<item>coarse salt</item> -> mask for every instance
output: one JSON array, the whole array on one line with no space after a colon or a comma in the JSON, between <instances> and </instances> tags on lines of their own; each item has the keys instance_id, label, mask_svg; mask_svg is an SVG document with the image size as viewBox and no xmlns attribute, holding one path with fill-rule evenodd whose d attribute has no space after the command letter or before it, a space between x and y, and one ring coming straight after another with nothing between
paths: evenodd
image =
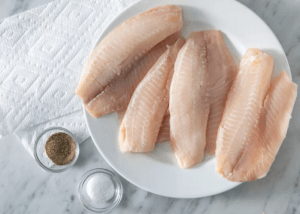
<instances>
[{"instance_id":1,"label":"coarse salt","mask_svg":"<svg viewBox=\"0 0 300 214\"><path fill-rule=\"evenodd\" d=\"M110 200L114 195L115 189L114 184L109 176L105 174L95 174L88 180L87 185L87 193L91 200L98 202L106 202Z\"/></svg>"}]
</instances>

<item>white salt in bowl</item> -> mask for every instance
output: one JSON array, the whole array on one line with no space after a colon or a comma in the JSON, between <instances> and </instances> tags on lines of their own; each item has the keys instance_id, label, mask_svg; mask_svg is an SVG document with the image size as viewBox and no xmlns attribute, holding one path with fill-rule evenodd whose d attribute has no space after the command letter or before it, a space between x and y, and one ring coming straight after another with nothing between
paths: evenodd
<instances>
[{"instance_id":1,"label":"white salt in bowl","mask_svg":"<svg viewBox=\"0 0 300 214\"><path fill-rule=\"evenodd\" d=\"M101 213L107 212L118 206L122 198L123 194L123 189L122 184L117 176L112 172L106 169L97 168L89 171L83 175L78 186L78 191L79 197L83 205L88 209L94 212ZM97 184L94 187L93 184Z\"/></svg>"}]
</instances>

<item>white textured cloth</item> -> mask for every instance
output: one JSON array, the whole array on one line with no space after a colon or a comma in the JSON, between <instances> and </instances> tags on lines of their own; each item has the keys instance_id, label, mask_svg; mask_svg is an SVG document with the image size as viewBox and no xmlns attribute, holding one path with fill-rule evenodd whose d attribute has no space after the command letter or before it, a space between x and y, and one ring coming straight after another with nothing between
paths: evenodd
<instances>
[{"instance_id":1,"label":"white textured cloth","mask_svg":"<svg viewBox=\"0 0 300 214\"><path fill-rule=\"evenodd\" d=\"M32 153L33 144L36 136L46 128L54 126L60 126L69 130L82 142L88 137L88 133L83 116L81 102L74 92L79 79L82 68L86 59L102 32L118 13L137 0L59 0L51 3L0 21L0 134L0 138L13 132L18 136L25 147Z\"/></svg>"}]
</instances>

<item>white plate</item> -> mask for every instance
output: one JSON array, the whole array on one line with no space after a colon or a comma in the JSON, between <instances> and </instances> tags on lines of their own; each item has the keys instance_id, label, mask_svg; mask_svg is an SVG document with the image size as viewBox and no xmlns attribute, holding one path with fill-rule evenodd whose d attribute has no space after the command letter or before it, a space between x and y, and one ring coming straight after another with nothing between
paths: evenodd
<instances>
[{"instance_id":1,"label":"white plate","mask_svg":"<svg viewBox=\"0 0 300 214\"><path fill-rule=\"evenodd\" d=\"M193 198L214 195L236 187L239 183L228 182L215 172L215 158L211 158L191 169L180 169L176 162L169 143L162 144L157 147L154 152L146 154L124 154L120 152L117 139L119 125L117 116L115 113L96 119L92 118L86 111L85 113L86 121L88 125L92 138L97 148L108 163L121 175L126 179L137 186L150 192L160 195L179 198ZM255 47L260 48L270 54L275 58L275 76L281 70L285 70L290 73L290 69L286 57L282 48L275 35L263 21L255 14L250 10L238 2L231 0L165 0L153 0L151 1L142 1L135 4L123 11L107 28L100 37L99 41L119 24L137 14L159 5L168 4L177 4L182 8L183 12L184 22L183 35L186 36L196 30L219 29L225 34L226 41L232 52L238 58L244 54L247 48Z\"/></svg>"}]
</instances>

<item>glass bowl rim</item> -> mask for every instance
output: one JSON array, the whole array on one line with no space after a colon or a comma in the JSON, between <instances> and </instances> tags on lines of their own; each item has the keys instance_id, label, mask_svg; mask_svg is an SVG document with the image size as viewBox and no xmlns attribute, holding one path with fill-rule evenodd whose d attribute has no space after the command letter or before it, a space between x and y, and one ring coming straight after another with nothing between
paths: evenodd
<instances>
[{"instance_id":1,"label":"glass bowl rim","mask_svg":"<svg viewBox=\"0 0 300 214\"><path fill-rule=\"evenodd\" d=\"M53 127L45 129L42 133L38 134L40 135L36 138L34 145L34 155L35 159L40 166L45 170L55 173L58 173L63 172L71 168L76 162L79 156L80 149L79 148L79 144L78 142L72 133L68 130L62 127ZM65 165L67 167L60 169L56 169L50 168L44 165L40 160L37 154L37 145L41 137L48 132L53 130L60 130L67 133L67 134L71 136L75 143L76 148L75 149L75 154L74 158L69 164Z\"/></svg>"},{"instance_id":2,"label":"glass bowl rim","mask_svg":"<svg viewBox=\"0 0 300 214\"><path fill-rule=\"evenodd\" d=\"M107 169L101 168L97 168L90 170L83 175L78 185L78 192L81 203L85 206L84 207L91 211L99 213L109 212L110 211L117 206L118 206L122 199L123 195L123 188L122 184L120 180L116 175L116 174L111 171ZM107 174L113 177L116 181L117 186L116 189L120 189L119 190L116 200L109 206L105 208L96 208L92 206L91 206L85 202L82 197L82 190L83 186L87 179L88 178L93 174L97 174L95 173L102 173Z\"/></svg>"}]
</instances>

